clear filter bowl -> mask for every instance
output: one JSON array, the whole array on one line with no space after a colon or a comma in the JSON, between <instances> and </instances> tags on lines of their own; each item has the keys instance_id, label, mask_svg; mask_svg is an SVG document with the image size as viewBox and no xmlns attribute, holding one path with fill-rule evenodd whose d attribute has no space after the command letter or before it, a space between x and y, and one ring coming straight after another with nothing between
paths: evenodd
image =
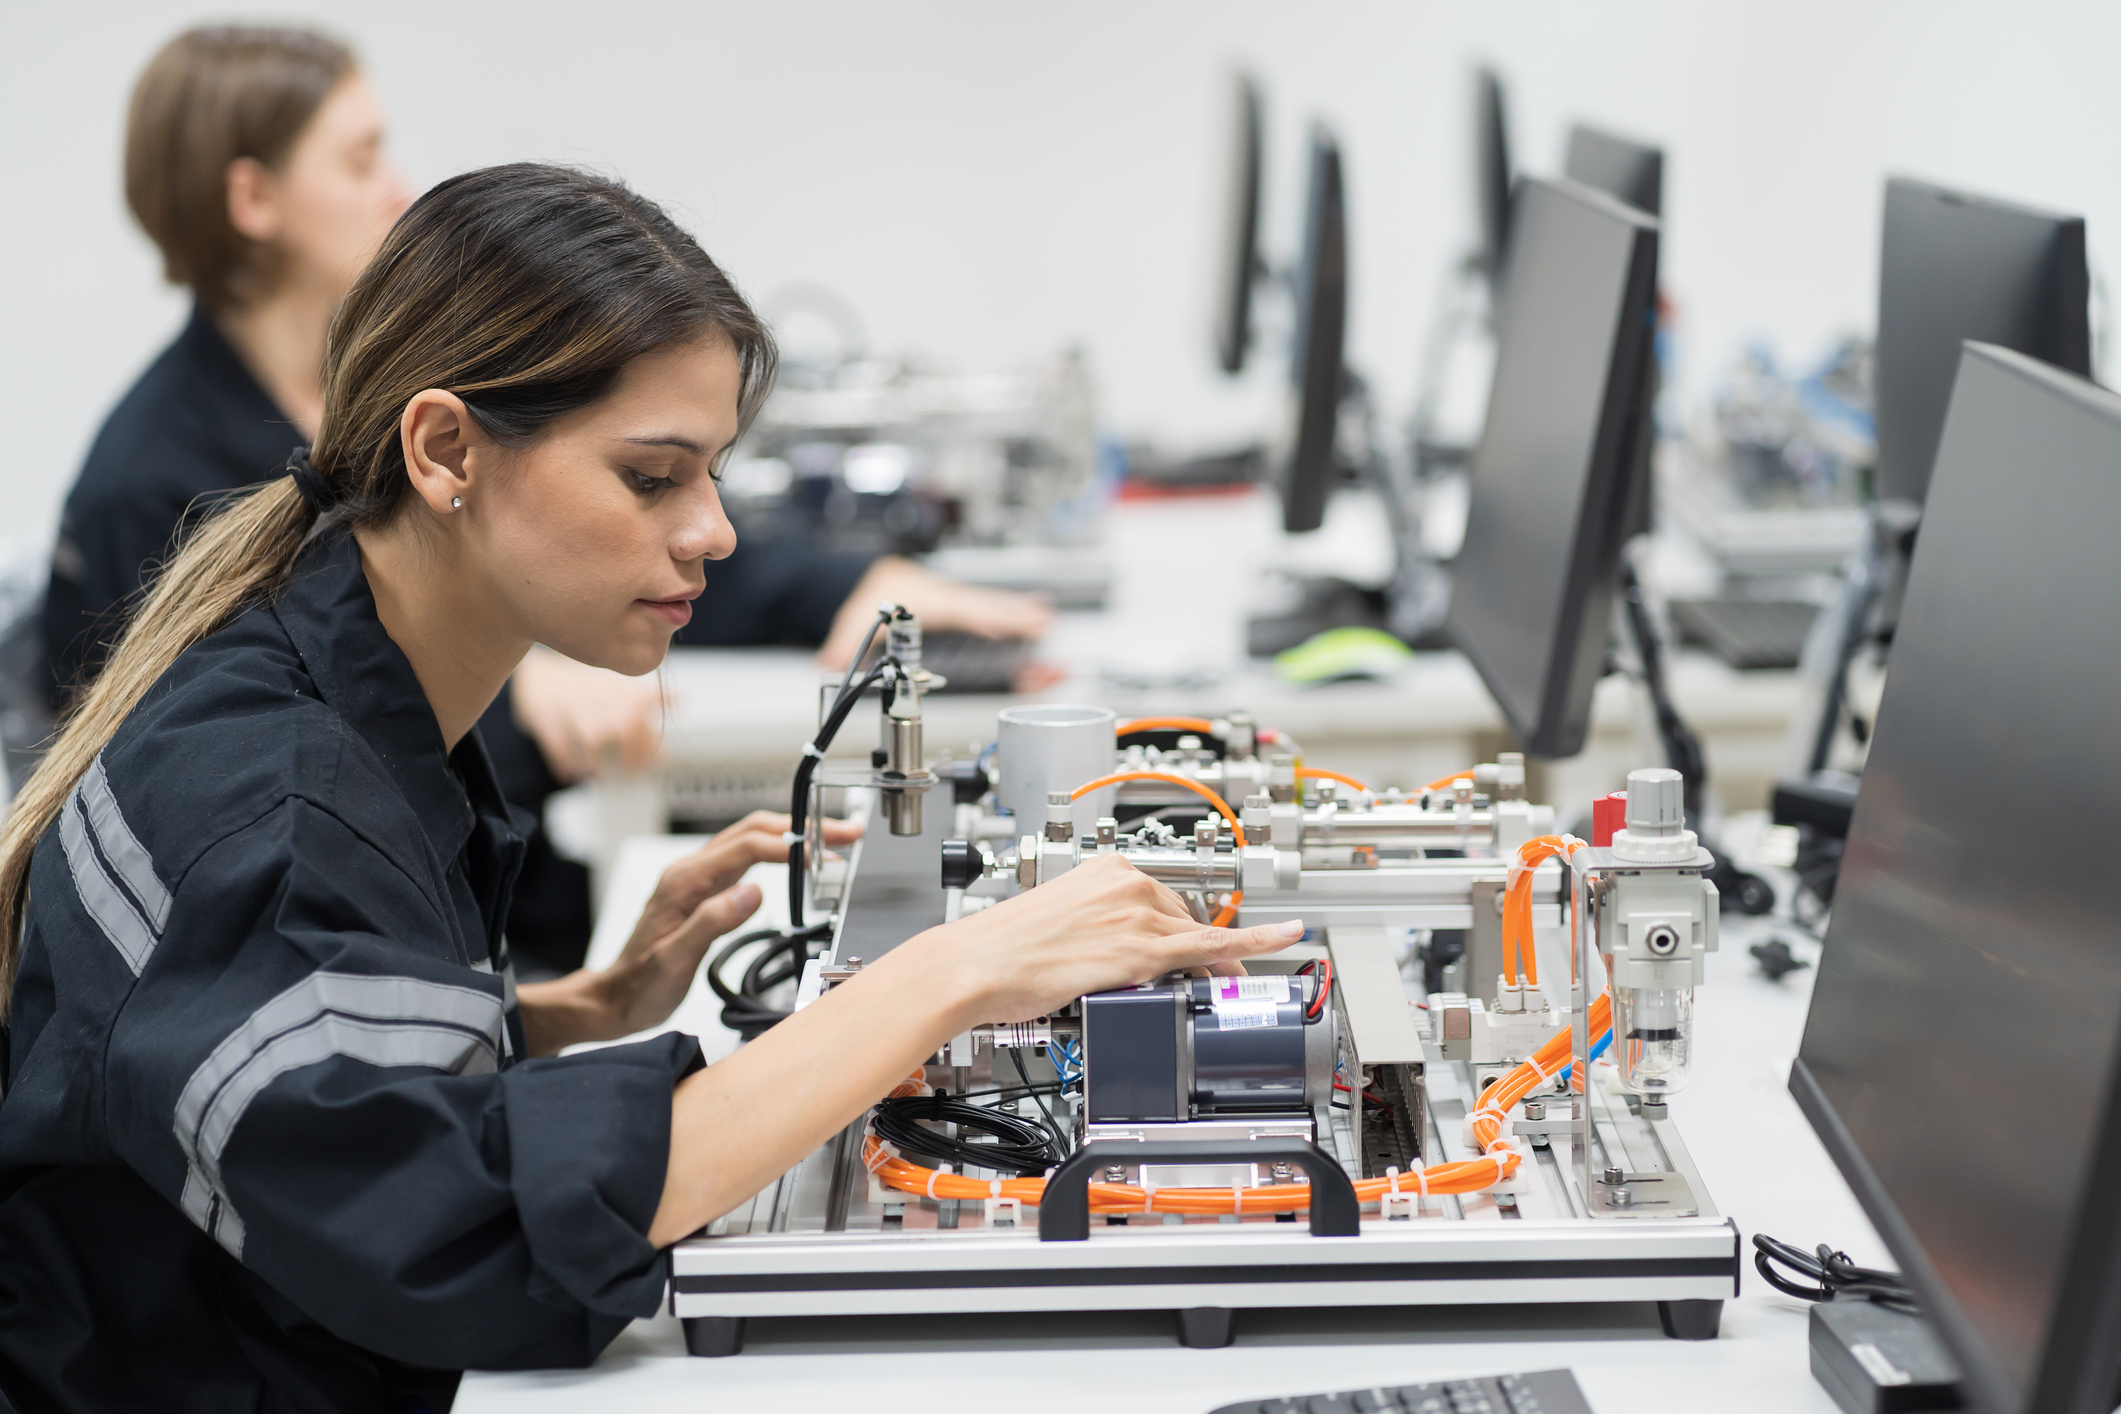
<instances>
[{"instance_id":1,"label":"clear filter bowl","mask_svg":"<svg viewBox=\"0 0 2121 1414\"><path fill-rule=\"evenodd\" d=\"M1648 1097L1663 1097L1685 1088L1689 1079L1693 998L1693 988L1649 989L1615 988L1613 995L1613 1020L1616 1036L1614 1055L1624 1085L1629 1091Z\"/></svg>"}]
</instances>

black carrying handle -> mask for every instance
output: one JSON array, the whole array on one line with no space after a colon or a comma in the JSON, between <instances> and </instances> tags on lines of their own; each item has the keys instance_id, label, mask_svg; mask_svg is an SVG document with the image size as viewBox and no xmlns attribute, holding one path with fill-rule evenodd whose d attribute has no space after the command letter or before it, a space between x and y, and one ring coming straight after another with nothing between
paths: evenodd
<instances>
[{"instance_id":1,"label":"black carrying handle","mask_svg":"<svg viewBox=\"0 0 2121 1414\"><path fill-rule=\"evenodd\" d=\"M1310 1141L1289 1136L1228 1143L1108 1140L1081 1146L1047 1181L1039 1207L1040 1241L1083 1241L1089 1239L1089 1185L1097 1173L1113 1165L1247 1163L1287 1163L1306 1172L1310 1188L1310 1229L1313 1237L1356 1236L1360 1229L1360 1204L1349 1178L1338 1161Z\"/></svg>"}]
</instances>

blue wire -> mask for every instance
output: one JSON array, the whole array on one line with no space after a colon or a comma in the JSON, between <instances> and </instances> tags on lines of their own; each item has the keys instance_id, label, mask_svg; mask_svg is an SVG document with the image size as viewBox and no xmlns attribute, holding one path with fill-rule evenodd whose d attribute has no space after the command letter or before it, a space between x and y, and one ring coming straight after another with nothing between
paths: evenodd
<instances>
[{"instance_id":1,"label":"blue wire","mask_svg":"<svg viewBox=\"0 0 2121 1414\"><path fill-rule=\"evenodd\" d=\"M1587 1057L1587 1061L1594 1061L1607 1050L1612 1040L1613 1033L1610 1027L1591 1048ZM1573 1068L1573 1058L1571 1063L1563 1067L1557 1076L1557 1082L1565 1086L1571 1083Z\"/></svg>"}]
</instances>

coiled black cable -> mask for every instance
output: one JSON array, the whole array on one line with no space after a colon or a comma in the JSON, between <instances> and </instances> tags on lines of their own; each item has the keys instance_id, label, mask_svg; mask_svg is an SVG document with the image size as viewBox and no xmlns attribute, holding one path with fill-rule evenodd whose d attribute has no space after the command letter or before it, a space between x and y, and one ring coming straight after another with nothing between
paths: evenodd
<instances>
[{"instance_id":1,"label":"coiled black cable","mask_svg":"<svg viewBox=\"0 0 2121 1414\"><path fill-rule=\"evenodd\" d=\"M711 988L724 1003L720 1020L748 1042L790 1014L767 1005L762 998L773 989L799 976L812 955L811 944L823 944L830 936L830 925L820 924L793 930L763 929L745 933L723 944L708 963L704 973ZM768 944L748 965L739 984L733 989L721 976L724 965L738 952L761 941Z\"/></svg>"},{"instance_id":2,"label":"coiled black cable","mask_svg":"<svg viewBox=\"0 0 2121 1414\"><path fill-rule=\"evenodd\" d=\"M1055 1140L1042 1125L999 1110L979 1106L943 1095L891 1097L877 1104L870 1124L875 1134L907 1157L954 1163L1025 1176L1039 1176L1062 1161ZM977 1144L930 1129L929 1124L955 1124L959 1130L989 1135L995 1142Z\"/></svg>"},{"instance_id":3,"label":"coiled black cable","mask_svg":"<svg viewBox=\"0 0 2121 1414\"><path fill-rule=\"evenodd\" d=\"M1921 1315L1920 1305L1898 1272L1857 1266L1847 1255L1821 1243L1812 1254L1765 1234L1753 1235L1756 1270L1774 1289L1802 1300L1823 1301L1855 1296L1910 1315ZM1801 1284L1776 1270L1776 1263L1789 1269L1812 1284Z\"/></svg>"}]
</instances>

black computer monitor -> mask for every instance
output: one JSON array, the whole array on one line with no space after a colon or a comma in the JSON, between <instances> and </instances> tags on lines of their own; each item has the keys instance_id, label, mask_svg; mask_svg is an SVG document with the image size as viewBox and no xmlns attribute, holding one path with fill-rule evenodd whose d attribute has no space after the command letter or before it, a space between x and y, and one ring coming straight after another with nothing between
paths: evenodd
<instances>
[{"instance_id":1,"label":"black computer monitor","mask_svg":"<svg viewBox=\"0 0 2121 1414\"><path fill-rule=\"evenodd\" d=\"M1304 246L1296 284L1296 323L1291 372L1293 404L1281 476L1284 530L1295 533L1317 530L1322 523L1326 501L1340 469L1335 457L1335 432L1344 386L1344 351L1347 293L1345 204L1340 147L1330 131L1317 125L1311 135Z\"/></svg>"},{"instance_id":2,"label":"black computer monitor","mask_svg":"<svg viewBox=\"0 0 2121 1414\"><path fill-rule=\"evenodd\" d=\"M1242 371L1249 350L1252 296L1259 272L1258 235L1263 145L1263 101L1258 84L1248 75L1238 73L1232 81L1227 180L1216 300L1214 333L1218 366L1230 376Z\"/></svg>"},{"instance_id":3,"label":"black computer monitor","mask_svg":"<svg viewBox=\"0 0 2121 1414\"><path fill-rule=\"evenodd\" d=\"M1875 363L1876 496L1921 504L1935 458L1963 340L2000 344L2084 377L2091 375L2085 223L2081 218L2044 212L1897 177L1887 182L1884 205Z\"/></svg>"},{"instance_id":4,"label":"black computer monitor","mask_svg":"<svg viewBox=\"0 0 2121 1414\"><path fill-rule=\"evenodd\" d=\"M1614 196L1625 203L1654 216L1661 216L1663 161L1662 149L1579 124L1569 130L1563 175Z\"/></svg>"},{"instance_id":5,"label":"black computer monitor","mask_svg":"<svg viewBox=\"0 0 2121 1414\"><path fill-rule=\"evenodd\" d=\"M1952 1349L1979 1409L1995 1414L2107 1414L2121 1373L2121 957L2110 873L2121 767L2111 705L2121 698L2121 619L2113 615L2114 547L2121 534L2121 398L2034 360L1993 346L1969 345L1961 356L1829 926L1791 1089Z\"/></svg>"},{"instance_id":6,"label":"black computer monitor","mask_svg":"<svg viewBox=\"0 0 2121 1414\"><path fill-rule=\"evenodd\" d=\"M1655 219L1589 188L1564 180L1524 179L1516 189L1496 323L1496 362L1483 436L1470 462L1468 522L1458 561L1447 629L1483 678L1525 751L1541 757L1566 757L1582 749L1592 692L1603 669L1624 534L1655 288L1658 229Z\"/></svg>"},{"instance_id":7,"label":"black computer monitor","mask_svg":"<svg viewBox=\"0 0 2121 1414\"><path fill-rule=\"evenodd\" d=\"M1581 124L1570 129L1563 175L1606 193L1647 214L1661 217L1664 160L1661 149ZM1645 374L1642 386L1644 414L1640 422L1624 530L1629 537L1651 530L1653 466L1656 440L1655 409L1660 387L1654 342L1645 348Z\"/></svg>"},{"instance_id":8,"label":"black computer monitor","mask_svg":"<svg viewBox=\"0 0 2121 1414\"><path fill-rule=\"evenodd\" d=\"M1474 155L1475 204L1479 223L1479 244L1474 263L1492 280L1500 269L1507 246L1512 180L1505 101L1500 78L1492 69L1481 68L1476 75L1474 127L1475 142Z\"/></svg>"}]
</instances>

